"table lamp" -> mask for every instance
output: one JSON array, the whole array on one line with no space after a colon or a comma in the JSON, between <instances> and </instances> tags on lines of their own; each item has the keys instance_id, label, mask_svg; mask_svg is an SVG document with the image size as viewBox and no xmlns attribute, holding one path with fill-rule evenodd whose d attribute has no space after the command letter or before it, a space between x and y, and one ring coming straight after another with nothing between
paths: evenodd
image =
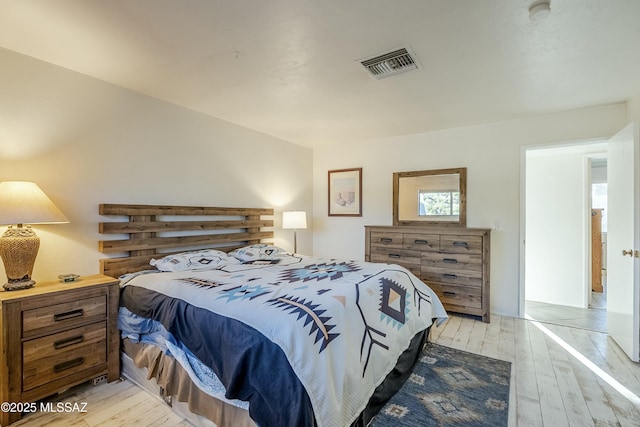
<instances>
[{"instance_id":1,"label":"table lamp","mask_svg":"<svg viewBox=\"0 0 640 427\"><path fill-rule=\"evenodd\" d=\"M307 229L306 216L306 211L289 211L287 212L283 212L283 216L282 229L294 229L294 254L297 253L297 246L296 229Z\"/></svg>"},{"instance_id":2,"label":"table lamp","mask_svg":"<svg viewBox=\"0 0 640 427\"><path fill-rule=\"evenodd\" d=\"M64 215L35 183L18 181L0 182L0 225L10 225L0 239L0 255L3 261L8 280L3 286L5 290L14 290L30 288L36 283L31 277L40 242L39 238L28 224L55 223L65 223L69 222Z\"/></svg>"}]
</instances>

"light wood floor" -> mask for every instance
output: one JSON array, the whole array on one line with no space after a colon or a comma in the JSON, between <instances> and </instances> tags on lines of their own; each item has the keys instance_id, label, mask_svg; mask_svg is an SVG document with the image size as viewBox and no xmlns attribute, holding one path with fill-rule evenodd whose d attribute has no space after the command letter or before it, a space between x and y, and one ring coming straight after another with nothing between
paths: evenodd
<instances>
[{"instance_id":1,"label":"light wood floor","mask_svg":"<svg viewBox=\"0 0 640 427\"><path fill-rule=\"evenodd\" d=\"M633 363L606 334L580 329L548 324L540 325L590 360L595 366L618 381L636 397L635 403L626 398L572 355L532 322L526 320L492 315L491 323L487 324L465 317L453 315L446 323L433 329L432 340L436 343L512 362L512 375L510 393L509 426L546 426L550 427L573 426L640 426L640 365ZM123 382L79 387L50 401L87 402L87 412L82 414L64 413L38 413L27 416L13 426L188 426L163 404L127 381Z\"/></svg>"},{"instance_id":2,"label":"light wood floor","mask_svg":"<svg viewBox=\"0 0 640 427\"><path fill-rule=\"evenodd\" d=\"M532 301L525 301L525 313L533 319L546 323L550 323L558 325L586 329L594 331L605 332L608 330L607 325L608 314L606 308L606 301L601 293L592 293L595 297L592 298L593 303L589 309L550 304Z\"/></svg>"}]
</instances>

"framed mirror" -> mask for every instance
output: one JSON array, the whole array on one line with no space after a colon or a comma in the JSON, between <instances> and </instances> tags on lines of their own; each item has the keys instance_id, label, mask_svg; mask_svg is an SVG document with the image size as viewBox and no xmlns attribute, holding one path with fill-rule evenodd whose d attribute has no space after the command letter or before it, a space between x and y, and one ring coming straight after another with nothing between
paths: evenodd
<instances>
[{"instance_id":1,"label":"framed mirror","mask_svg":"<svg viewBox=\"0 0 640 427\"><path fill-rule=\"evenodd\" d=\"M466 168L447 169L401 172L393 173L393 225L435 225L466 226Z\"/></svg>"}]
</instances>

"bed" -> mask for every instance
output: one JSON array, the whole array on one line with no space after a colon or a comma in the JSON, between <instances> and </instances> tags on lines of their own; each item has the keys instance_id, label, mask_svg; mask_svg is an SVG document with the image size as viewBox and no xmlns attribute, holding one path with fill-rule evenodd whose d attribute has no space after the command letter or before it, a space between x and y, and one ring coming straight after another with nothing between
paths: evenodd
<instances>
[{"instance_id":1,"label":"bed","mask_svg":"<svg viewBox=\"0 0 640 427\"><path fill-rule=\"evenodd\" d=\"M409 376L433 322L445 319L446 314L434 292L407 270L397 265L291 255L273 244L273 209L124 205L100 204L100 214L111 219L100 223L100 233L114 237L100 242L100 250L113 256L100 261L102 273L121 278L121 303L119 326L122 331L123 375L158 394L185 416L198 425L213 422L217 426L365 426L389 397L395 393Z\"/></svg>"}]
</instances>

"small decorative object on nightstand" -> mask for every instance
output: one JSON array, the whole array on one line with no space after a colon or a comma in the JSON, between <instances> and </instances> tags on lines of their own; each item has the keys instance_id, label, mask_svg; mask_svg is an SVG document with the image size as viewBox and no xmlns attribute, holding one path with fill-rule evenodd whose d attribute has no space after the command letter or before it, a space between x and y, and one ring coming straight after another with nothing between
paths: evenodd
<instances>
[{"instance_id":1,"label":"small decorative object on nightstand","mask_svg":"<svg viewBox=\"0 0 640 427\"><path fill-rule=\"evenodd\" d=\"M28 224L47 223L65 223L69 221L34 182L6 181L0 183L0 224L6 224L10 225L0 240L0 255L3 261L8 280L3 286L5 290L15 290L31 288L35 283L31 277L40 242L39 238ZM14 229L13 225L17 225Z\"/></svg>"},{"instance_id":2,"label":"small decorative object on nightstand","mask_svg":"<svg viewBox=\"0 0 640 427\"><path fill-rule=\"evenodd\" d=\"M38 286L18 292L0 291L0 329L2 336L0 343L0 402L20 402L24 404L37 401L93 379L105 377L109 382L118 380L120 375L119 354L119 335L117 327L119 280L103 275L83 276L80 280L63 284L59 281L39 282ZM6 426L20 419L21 412L2 411L0 415L0 425Z\"/></svg>"},{"instance_id":3,"label":"small decorative object on nightstand","mask_svg":"<svg viewBox=\"0 0 640 427\"><path fill-rule=\"evenodd\" d=\"M63 274L58 276L58 277L62 283L66 283L73 282L79 280L81 276L80 276L76 274L68 273L70 274Z\"/></svg>"}]
</instances>

